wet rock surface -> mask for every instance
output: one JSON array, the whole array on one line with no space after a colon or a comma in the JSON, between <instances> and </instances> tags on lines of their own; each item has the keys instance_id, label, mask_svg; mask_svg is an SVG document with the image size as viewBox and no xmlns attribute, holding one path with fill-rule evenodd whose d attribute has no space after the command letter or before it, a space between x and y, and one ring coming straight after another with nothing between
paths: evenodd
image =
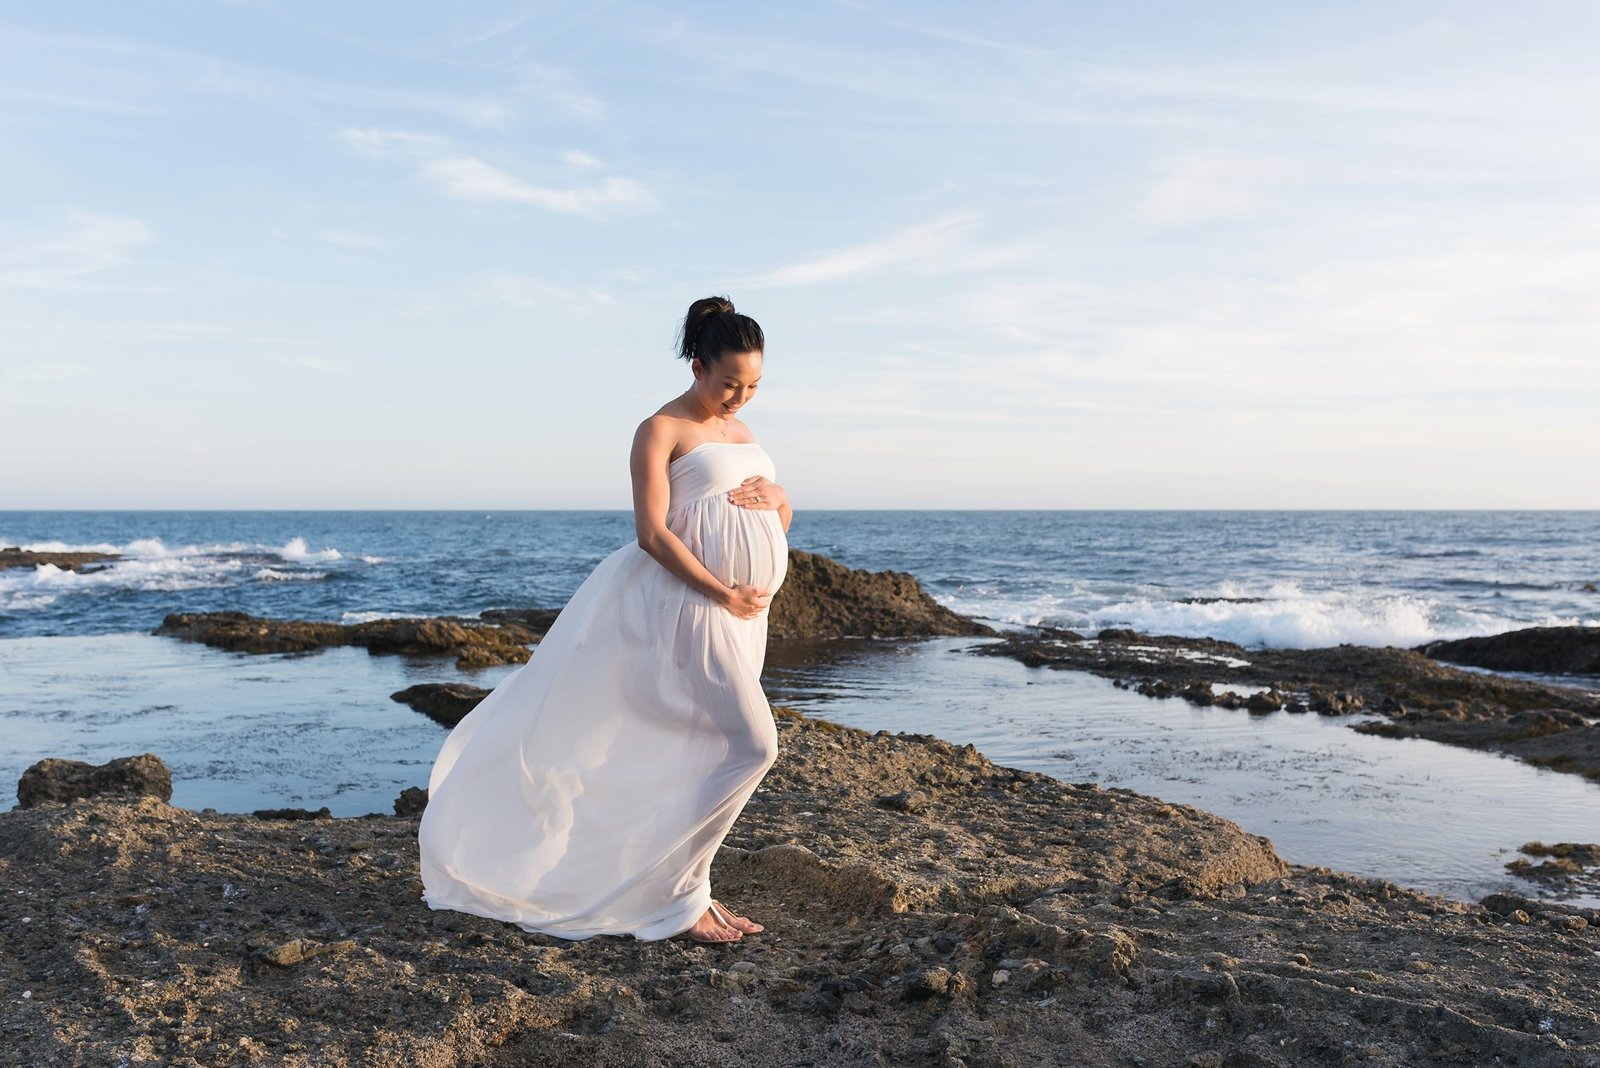
<instances>
[{"instance_id":1,"label":"wet rock surface","mask_svg":"<svg viewBox=\"0 0 1600 1068\"><path fill-rule=\"evenodd\" d=\"M429 617L386 619L350 624L294 620L272 620L236 611L169 614L153 633L243 653L294 653L341 645L364 646L370 653L418 657L454 656L458 667L467 668L526 662L531 646L548 628L518 621L489 622L465 617Z\"/></svg>"},{"instance_id":2,"label":"wet rock surface","mask_svg":"<svg viewBox=\"0 0 1600 1068\"><path fill-rule=\"evenodd\" d=\"M135 756L117 758L99 765L68 759L46 758L28 767L19 780L17 788L19 807L26 808L47 802L62 802L105 795L128 797L146 795L168 802L173 794L170 771L156 754L146 753Z\"/></svg>"},{"instance_id":3,"label":"wet rock surface","mask_svg":"<svg viewBox=\"0 0 1600 1068\"><path fill-rule=\"evenodd\" d=\"M1562 842L1549 845L1537 841L1523 844L1518 851L1525 855L1505 864L1508 870L1519 876L1537 881L1563 894L1573 895L1577 894L1600 895L1600 844Z\"/></svg>"},{"instance_id":4,"label":"wet rock surface","mask_svg":"<svg viewBox=\"0 0 1600 1068\"><path fill-rule=\"evenodd\" d=\"M1433 642L1417 647L1419 651L1437 660L1497 670L1547 674L1582 674L1600 676L1600 627L1569 626L1528 628L1490 636Z\"/></svg>"},{"instance_id":5,"label":"wet rock surface","mask_svg":"<svg viewBox=\"0 0 1600 1068\"><path fill-rule=\"evenodd\" d=\"M864 732L778 710L782 754L719 854L712 873L718 898L767 924L768 931L725 946L606 937L573 944L482 917L430 909L419 900L414 815L295 821L174 808L155 798L96 798L0 813L0 1038L17 1063L221 1065L970 1065L1600 1065L1600 914L1504 895L1469 905L1331 871L1283 864L1267 842L1216 816L1135 793L997 767L975 751L926 736ZM879 803L904 792L925 797L914 809Z\"/></svg>"},{"instance_id":6,"label":"wet rock surface","mask_svg":"<svg viewBox=\"0 0 1600 1068\"><path fill-rule=\"evenodd\" d=\"M0 569L24 567L35 568L46 565L81 573L91 573L111 565L101 562L120 560L121 554L89 551L61 552L37 552L23 549L17 546L0 547Z\"/></svg>"},{"instance_id":7,"label":"wet rock surface","mask_svg":"<svg viewBox=\"0 0 1600 1068\"><path fill-rule=\"evenodd\" d=\"M1009 656L1031 666L1085 671L1114 680L1116 684L1154 698L1181 698L1195 705L1342 716L1364 713L1355 730L1390 737L1421 737L1448 744L1505 753L1533 764L1600 780L1600 693L1456 669L1414 650L1346 645L1322 649L1250 649L1223 641L1106 630L1091 638L1068 631L1043 628L971 648L975 654Z\"/></svg>"},{"instance_id":8,"label":"wet rock surface","mask_svg":"<svg viewBox=\"0 0 1600 1068\"><path fill-rule=\"evenodd\" d=\"M406 704L446 727L453 727L492 690L463 683L432 683L413 685L390 695L392 700Z\"/></svg>"},{"instance_id":9,"label":"wet rock surface","mask_svg":"<svg viewBox=\"0 0 1600 1068\"><path fill-rule=\"evenodd\" d=\"M237 611L168 614L153 633L243 653L299 653L339 645L363 646L371 653L419 657L455 656L458 668L524 663L559 614L559 609L506 608L486 610L477 618L455 616L384 619L355 624L262 618ZM779 640L822 640L845 637L917 637L994 634L990 627L945 608L929 596L914 577L902 572L848 569L823 556L790 549L787 579L769 607L769 637ZM471 708L441 692L419 692L407 697L395 696L449 725Z\"/></svg>"}]
</instances>

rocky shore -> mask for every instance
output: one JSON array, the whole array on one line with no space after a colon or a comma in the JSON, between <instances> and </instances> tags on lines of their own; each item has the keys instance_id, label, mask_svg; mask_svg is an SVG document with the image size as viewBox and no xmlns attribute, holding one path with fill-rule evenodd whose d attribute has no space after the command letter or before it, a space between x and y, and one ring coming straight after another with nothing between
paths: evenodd
<instances>
[{"instance_id":1,"label":"rocky shore","mask_svg":"<svg viewBox=\"0 0 1600 1068\"><path fill-rule=\"evenodd\" d=\"M973 653L1013 657L1030 666L1091 672L1156 699L1179 698L1196 705L1248 709L1251 713L1315 713L1355 718L1354 729L1388 737L1419 737L1453 745L1503 753L1535 765L1600 780L1600 692L1455 668L1417 650L1346 645L1321 649L1251 649L1218 640L1142 634L1129 630L1104 630L1092 638L1064 630L1043 628L974 647ZM1551 639L1521 631L1482 641L1544 652L1553 642L1563 649L1576 647L1574 636L1558 635ZM1431 646L1436 656L1455 652Z\"/></svg>"},{"instance_id":2,"label":"rocky shore","mask_svg":"<svg viewBox=\"0 0 1600 1068\"><path fill-rule=\"evenodd\" d=\"M80 573L91 573L110 566L109 562L121 559L120 554L93 551L59 552L25 550L18 546L0 547L0 569L25 567L36 568L47 565Z\"/></svg>"},{"instance_id":3,"label":"rocky shore","mask_svg":"<svg viewBox=\"0 0 1600 1068\"><path fill-rule=\"evenodd\" d=\"M429 909L419 898L414 814L292 820L174 808L124 774L100 781L111 793L66 802L43 795L0 816L0 981L7 1005L0 1027L8 1064L220 1065L982 1065L1466 1065L1591 1066L1600 1064L1600 912L1504 896L1469 905L1278 858L1267 840L1195 808L996 766L975 751L921 735L870 734L778 709L782 754L715 861L717 895L768 924L768 932L725 947L612 938L569 943L481 917Z\"/></svg>"},{"instance_id":4,"label":"rocky shore","mask_svg":"<svg viewBox=\"0 0 1600 1068\"><path fill-rule=\"evenodd\" d=\"M559 608L491 609L475 617L450 616L384 619L354 624L264 618L237 611L168 614L152 633L237 652L257 654L296 653L343 645L363 647L374 655L451 656L461 668L523 663L558 615ZM788 576L769 607L769 636L776 640L984 635L996 633L986 625L951 611L930 597L913 576L902 572L849 569L821 555L790 549Z\"/></svg>"},{"instance_id":5,"label":"rocky shore","mask_svg":"<svg viewBox=\"0 0 1600 1068\"><path fill-rule=\"evenodd\" d=\"M768 924L768 931L727 947L606 937L575 944L421 903L415 835L426 790L404 789L390 813L334 819L324 810L195 811L171 806L171 775L155 753L97 765L41 760L18 782L19 807L0 814L0 1062L33 1065L611 1065L1264 1066L1490 1064L1600 1068L1600 911L1503 894L1468 904L1277 857L1269 841L1192 806L996 766L974 750L924 735L868 733L777 708L781 755L718 855L712 874L719 897ZM1469 746L1600 779L1600 693L1452 667L1442 660L1545 673L1588 670L1595 633L1526 633L1411 649L1274 650L1112 629L1089 637L1047 627L974 645L970 652L1105 676L1146 695L1259 713L1345 715L1359 731ZM524 662L557 611L534 608L347 625L219 612L169 615L156 633L246 653L306 652L352 644L376 654L454 658L461 667ZM797 550L769 621L773 639L795 649L839 636L996 635L989 627L940 607L909 574L860 572ZM1557 891L1596 892L1600 844L1528 842L1508 867ZM488 691L463 682L413 686L392 696L450 727Z\"/></svg>"},{"instance_id":6,"label":"rocky shore","mask_svg":"<svg viewBox=\"0 0 1600 1068\"><path fill-rule=\"evenodd\" d=\"M171 613L152 633L242 653L300 653L342 645L364 647L373 655L452 656L460 668L527 662L531 649L548 627L548 621L527 623L506 619L493 621L458 617L436 617L385 619L352 624L295 620L273 620L234 610L197 613Z\"/></svg>"}]
</instances>

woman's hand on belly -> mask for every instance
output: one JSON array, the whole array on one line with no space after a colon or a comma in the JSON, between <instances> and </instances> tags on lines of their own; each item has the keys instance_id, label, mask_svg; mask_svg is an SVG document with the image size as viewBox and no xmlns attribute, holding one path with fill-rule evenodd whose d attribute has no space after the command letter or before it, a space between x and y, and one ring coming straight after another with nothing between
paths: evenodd
<instances>
[{"instance_id":1,"label":"woman's hand on belly","mask_svg":"<svg viewBox=\"0 0 1600 1068\"><path fill-rule=\"evenodd\" d=\"M740 584L730 587L731 597L724 607L740 619L753 619L768 607L771 597L770 591L748 584Z\"/></svg>"}]
</instances>

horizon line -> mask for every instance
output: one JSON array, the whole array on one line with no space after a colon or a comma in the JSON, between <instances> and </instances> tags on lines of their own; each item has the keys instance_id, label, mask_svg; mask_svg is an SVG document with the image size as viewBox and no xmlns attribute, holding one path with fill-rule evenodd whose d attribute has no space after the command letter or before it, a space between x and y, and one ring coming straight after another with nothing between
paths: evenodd
<instances>
[{"instance_id":1,"label":"horizon line","mask_svg":"<svg viewBox=\"0 0 1600 1068\"><path fill-rule=\"evenodd\" d=\"M966 512L981 513L1004 512L1052 513L1137 512L1294 512L1317 513L1352 512L1438 513L1500 512L1509 513L1600 513L1600 507L1450 506L1420 507L1353 506L1349 507L1267 506L1209 507L1133 506L1109 507L1062 507L1058 508L901 506L897 507L815 507L795 510L795 514L822 512ZM126 508L0 508L0 516L31 513L252 513L417 513L487 513L588 512L628 514L632 508L605 507L481 507L305 508L283 507L251 508L202 508L180 507Z\"/></svg>"}]
</instances>

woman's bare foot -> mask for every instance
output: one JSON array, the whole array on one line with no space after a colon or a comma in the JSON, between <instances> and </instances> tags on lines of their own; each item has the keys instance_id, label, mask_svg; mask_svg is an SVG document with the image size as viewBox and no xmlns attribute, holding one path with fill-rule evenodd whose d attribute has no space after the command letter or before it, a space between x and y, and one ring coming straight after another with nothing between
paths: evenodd
<instances>
[{"instance_id":1,"label":"woman's bare foot","mask_svg":"<svg viewBox=\"0 0 1600 1068\"><path fill-rule=\"evenodd\" d=\"M728 915L714 903L712 907L708 908L685 933L694 941L713 943L725 943L739 940L743 935L743 931L720 917Z\"/></svg>"},{"instance_id":2,"label":"woman's bare foot","mask_svg":"<svg viewBox=\"0 0 1600 1068\"><path fill-rule=\"evenodd\" d=\"M713 905L725 915L727 924L744 933L756 933L764 930L764 925L740 916L735 913L720 902L713 900Z\"/></svg>"}]
</instances>

